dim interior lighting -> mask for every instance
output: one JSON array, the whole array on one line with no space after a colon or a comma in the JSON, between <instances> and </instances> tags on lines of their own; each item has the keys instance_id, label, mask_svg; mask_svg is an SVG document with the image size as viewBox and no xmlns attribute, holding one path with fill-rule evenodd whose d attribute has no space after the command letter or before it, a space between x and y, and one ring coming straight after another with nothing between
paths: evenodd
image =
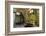
<instances>
[{"instance_id":1,"label":"dim interior lighting","mask_svg":"<svg viewBox=\"0 0 46 36\"><path fill-rule=\"evenodd\" d=\"M30 10L30 13L33 13L33 10Z\"/></svg>"},{"instance_id":2,"label":"dim interior lighting","mask_svg":"<svg viewBox=\"0 0 46 36\"><path fill-rule=\"evenodd\" d=\"M18 12L16 12L16 15L20 15L20 13Z\"/></svg>"}]
</instances>

